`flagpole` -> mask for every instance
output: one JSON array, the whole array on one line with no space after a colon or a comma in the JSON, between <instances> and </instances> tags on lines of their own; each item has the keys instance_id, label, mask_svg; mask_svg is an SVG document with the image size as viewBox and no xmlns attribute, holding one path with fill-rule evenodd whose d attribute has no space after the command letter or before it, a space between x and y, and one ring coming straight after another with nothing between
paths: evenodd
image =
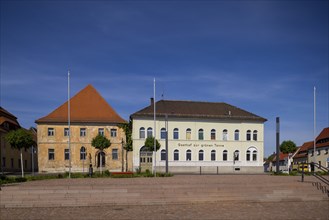
<instances>
[{"instance_id":1,"label":"flagpole","mask_svg":"<svg viewBox=\"0 0 329 220\"><path fill-rule=\"evenodd\" d=\"M314 144L313 148L314 146L313 153L314 151L313 156L313 162L316 163L316 88L314 85L314 122L313 137L313 146Z\"/></svg>"},{"instance_id":2,"label":"flagpole","mask_svg":"<svg viewBox=\"0 0 329 220\"><path fill-rule=\"evenodd\" d=\"M68 136L68 140L69 156L69 178L71 178L71 153L70 138L71 134L70 127L70 72L68 69L68 131L69 129Z\"/></svg>"},{"instance_id":3,"label":"flagpole","mask_svg":"<svg viewBox=\"0 0 329 220\"><path fill-rule=\"evenodd\" d=\"M154 176L156 176L156 104L155 91L156 93L155 84L156 86L155 81L155 77L154 79Z\"/></svg>"}]
</instances>

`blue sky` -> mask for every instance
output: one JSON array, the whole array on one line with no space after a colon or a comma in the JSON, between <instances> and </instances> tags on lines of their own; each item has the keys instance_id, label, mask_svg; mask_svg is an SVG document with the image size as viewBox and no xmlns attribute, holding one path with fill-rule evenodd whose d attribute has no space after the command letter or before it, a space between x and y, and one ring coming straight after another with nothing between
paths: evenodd
<instances>
[{"instance_id":1,"label":"blue sky","mask_svg":"<svg viewBox=\"0 0 329 220\"><path fill-rule=\"evenodd\" d=\"M35 126L35 120L49 113L67 100L67 69L71 69L71 95L75 94L88 84L92 84L123 118L128 119L129 115L149 104L149 99L153 94L153 77L157 82L157 100L164 92L164 98L172 100L190 100L220 102L226 102L269 119L265 124L265 156L275 151L275 116L281 117L281 140L291 139L299 145L313 139L313 86L317 87L317 133L329 126L328 99L329 88L328 67L328 14L329 8L328 1L154 1L64 1L1 1L1 33L0 38L1 101L0 105L18 117L20 124L25 127Z\"/></svg>"}]
</instances>

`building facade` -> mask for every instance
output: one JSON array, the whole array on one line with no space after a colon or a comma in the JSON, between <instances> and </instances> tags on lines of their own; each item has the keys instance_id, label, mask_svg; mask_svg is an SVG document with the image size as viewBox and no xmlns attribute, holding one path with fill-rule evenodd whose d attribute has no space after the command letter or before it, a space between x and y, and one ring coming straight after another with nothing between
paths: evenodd
<instances>
[{"instance_id":1,"label":"building facade","mask_svg":"<svg viewBox=\"0 0 329 220\"><path fill-rule=\"evenodd\" d=\"M308 162L314 162L329 169L329 127L326 128L324 128L317 137L315 141L316 143L316 152L314 152L314 144L308 148ZM315 170L317 171L318 169L316 168Z\"/></svg>"},{"instance_id":2,"label":"building facade","mask_svg":"<svg viewBox=\"0 0 329 220\"><path fill-rule=\"evenodd\" d=\"M156 153L155 159L156 170L164 173L166 166L166 131L168 131L168 164L169 172L178 173L230 173L234 172L245 173L263 173L264 132L264 123L266 119L236 107L223 103L198 102L184 101L175 101L161 100L156 103L156 138L162 146ZM154 157L151 152L147 151L144 146L145 138L150 136L154 136L153 104L151 99L151 105L131 115L133 123L133 163L134 169L151 170L154 163Z\"/></svg>"},{"instance_id":3,"label":"building facade","mask_svg":"<svg viewBox=\"0 0 329 220\"><path fill-rule=\"evenodd\" d=\"M13 130L21 128L16 116L15 116L0 106L0 147L1 169L1 173L3 174L15 172L21 172L21 166L20 151L16 149L11 148L10 144L5 141L6 134ZM37 153L36 155L37 148L36 146L32 148L32 145L31 148L22 150L23 162L23 166L24 172L28 172L37 171ZM34 128L31 128L30 130L36 142L36 132Z\"/></svg>"},{"instance_id":4,"label":"building facade","mask_svg":"<svg viewBox=\"0 0 329 220\"><path fill-rule=\"evenodd\" d=\"M125 135L123 131L120 127L125 122L96 90L93 86L89 85L82 90L70 99L70 131L68 125L68 102L66 102L48 115L36 120L38 133L39 159L39 172L68 172L71 164L71 172L88 172L89 166L93 167L94 171L99 169L113 171L120 171L126 168L126 153L123 148L125 139ZM110 140L111 146L102 152L91 145L92 139L99 134L103 135ZM127 163L131 170L131 163Z\"/></svg>"}]
</instances>

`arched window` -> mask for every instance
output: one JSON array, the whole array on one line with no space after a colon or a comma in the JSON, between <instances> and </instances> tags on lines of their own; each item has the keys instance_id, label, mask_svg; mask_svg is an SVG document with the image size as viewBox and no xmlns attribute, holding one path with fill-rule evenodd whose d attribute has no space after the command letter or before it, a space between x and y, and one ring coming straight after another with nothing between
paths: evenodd
<instances>
[{"instance_id":1,"label":"arched window","mask_svg":"<svg viewBox=\"0 0 329 220\"><path fill-rule=\"evenodd\" d=\"M235 130L234 137L237 142L239 139L239 130Z\"/></svg>"},{"instance_id":2,"label":"arched window","mask_svg":"<svg viewBox=\"0 0 329 220\"><path fill-rule=\"evenodd\" d=\"M223 139L224 141L228 140L228 133L227 129L224 129L223 132Z\"/></svg>"},{"instance_id":3,"label":"arched window","mask_svg":"<svg viewBox=\"0 0 329 220\"><path fill-rule=\"evenodd\" d=\"M186 140L191 140L191 129L189 128L187 129L186 130Z\"/></svg>"},{"instance_id":4,"label":"arched window","mask_svg":"<svg viewBox=\"0 0 329 220\"><path fill-rule=\"evenodd\" d=\"M204 136L203 129L199 129L198 134L198 138L199 140L203 140L204 138Z\"/></svg>"},{"instance_id":5,"label":"arched window","mask_svg":"<svg viewBox=\"0 0 329 220\"><path fill-rule=\"evenodd\" d=\"M186 161L191 161L191 150L188 149L186 152Z\"/></svg>"},{"instance_id":6,"label":"arched window","mask_svg":"<svg viewBox=\"0 0 329 220\"><path fill-rule=\"evenodd\" d=\"M145 137L145 128L143 127L141 127L139 131L139 137L140 139L144 139Z\"/></svg>"},{"instance_id":7,"label":"arched window","mask_svg":"<svg viewBox=\"0 0 329 220\"><path fill-rule=\"evenodd\" d=\"M178 161L179 159L179 150L175 149L177 150L174 150L174 161Z\"/></svg>"},{"instance_id":8,"label":"arched window","mask_svg":"<svg viewBox=\"0 0 329 220\"><path fill-rule=\"evenodd\" d=\"M160 133L161 139L166 139L166 129L165 128L161 128Z\"/></svg>"},{"instance_id":9,"label":"arched window","mask_svg":"<svg viewBox=\"0 0 329 220\"><path fill-rule=\"evenodd\" d=\"M216 131L217 130L213 129L211 131L211 140L216 140Z\"/></svg>"},{"instance_id":10,"label":"arched window","mask_svg":"<svg viewBox=\"0 0 329 220\"><path fill-rule=\"evenodd\" d=\"M86 160L86 150L84 146L83 145L80 149L80 160Z\"/></svg>"},{"instance_id":11,"label":"arched window","mask_svg":"<svg viewBox=\"0 0 329 220\"><path fill-rule=\"evenodd\" d=\"M257 141L257 130L254 130L253 133L253 140L256 141Z\"/></svg>"},{"instance_id":12,"label":"arched window","mask_svg":"<svg viewBox=\"0 0 329 220\"><path fill-rule=\"evenodd\" d=\"M203 161L204 159L204 151L203 150L199 150L199 161Z\"/></svg>"},{"instance_id":13,"label":"arched window","mask_svg":"<svg viewBox=\"0 0 329 220\"><path fill-rule=\"evenodd\" d=\"M253 161L257 161L257 150L256 150L254 151L253 152L252 156L253 154L253 159L252 157Z\"/></svg>"},{"instance_id":14,"label":"arched window","mask_svg":"<svg viewBox=\"0 0 329 220\"><path fill-rule=\"evenodd\" d=\"M252 131L248 130L246 136L246 140L249 141L251 140L251 132Z\"/></svg>"},{"instance_id":15,"label":"arched window","mask_svg":"<svg viewBox=\"0 0 329 220\"><path fill-rule=\"evenodd\" d=\"M223 153L223 161L227 161L228 158L227 157L228 153L227 150L224 150Z\"/></svg>"},{"instance_id":16,"label":"arched window","mask_svg":"<svg viewBox=\"0 0 329 220\"><path fill-rule=\"evenodd\" d=\"M246 160L249 161L250 161L250 150L247 150L246 156Z\"/></svg>"},{"instance_id":17,"label":"arched window","mask_svg":"<svg viewBox=\"0 0 329 220\"><path fill-rule=\"evenodd\" d=\"M173 131L173 139L179 139L179 129L177 128L176 127Z\"/></svg>"},{"instance_id":18,"label":"arched window","mask_svg":"<svg viewBox=\"0 0 329 220\"><path fill-rule=\"evenodd\" d=\"M147 130L147 138L150 137L154 136L153 135L153 130L150 126Z\"/></svg>"},{"instance_id":19,"label":"arched window","mask_svg":"<svg viewBox=\"0 0 329 220\"><path fill-rule=\"evenodd\" d=\"M239 152L237 149L234 153L234 161L239 161Z\"/></svg>"},{"instance_id":20,"label":"arched window","mask_svg":"<svg viewBox=\"0 0 329 220\"><path fill-rule=\"evenodd\" d=\"M166 160L166 150L162 149L164 150L161 150L161 161L162 161Z\"/></svg>"},{"instance_id":21,"label":"arched window","mask_svg":"<svg viewBox=\"0 0 329 220\"><path fill-rule=\"evenodd\" d=\"M215 161L216 159L216 152L217 151L213 150L211 152L211 161Z\"/></svg>"}]
</instances>

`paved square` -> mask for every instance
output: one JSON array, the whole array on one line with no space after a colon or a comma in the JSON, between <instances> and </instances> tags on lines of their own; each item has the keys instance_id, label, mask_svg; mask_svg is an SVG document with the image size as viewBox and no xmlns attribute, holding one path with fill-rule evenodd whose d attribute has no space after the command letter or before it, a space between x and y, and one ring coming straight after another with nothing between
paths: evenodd
<instances>
[{"instance_id":1,"label":"paved square","mask_svg":"<svg viewBox=\"0 0 329 220\"><path fill-rule=\"evenodd\" d=\"M61 179L30 182L3 187L0 193L1 220L6 219L329 219L329 197L312 185L315 177L306 177L304 183L300 182L300 177L257 175L178 175L167 178L137 178L117 179L109 178L87 179Z\"/></svg>"}]
</instances>

